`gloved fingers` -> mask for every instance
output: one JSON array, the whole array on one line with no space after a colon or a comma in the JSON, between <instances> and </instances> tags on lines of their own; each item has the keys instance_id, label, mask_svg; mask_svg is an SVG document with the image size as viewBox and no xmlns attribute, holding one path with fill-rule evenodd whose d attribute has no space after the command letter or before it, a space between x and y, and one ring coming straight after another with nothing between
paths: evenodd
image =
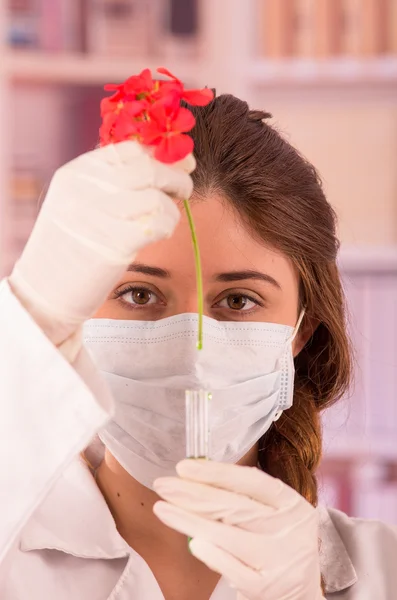
<instances>
[{"instance_id":1,"label":"gloved fingers","mask_svg":"<svg viewBox=\"0 0 397 600\"><path fill-rule=\"evenodd\" d=\"M154 489L162 498L174 505L212 520L239 527L248 531L270 535L279 535L281 531L287 530L291 533L299 527L305 526L309 535L309 522L318 520L317 513L313 507L304 501L302 497L296 494L296 502L294 506L281 507L277 509L252 499L247 496L208 485L173 477L161 477L154 482Z\"/></svg>"},{"instance_id":2,"label":"gloved fingers","mask_svg":"<svg viewBox=\"0 0 397 600\"><path fill-rule=\"evenodd\" d=\"M248 497L211 486L174 477L161 477L154 482L154 490L164 499L176 506L208 519L239 527L242 529L256 533L267 532L269 525L273 528L272 521L277 511L273 508L253 500Z\"/></svg>"},{"instance_id":3,"label":"gloved fingers","mask_svg":"<svg viewBox=\"0 0 397 600\"><path fill-rule=\"evenodd\" d=\"M99 147L80 155L68 162L65 166L69 166L74 168L82 163L91 162L92 164L113 166L122 165L130 165L136 160L143 156L153 157L153 148L142 145L136 141L130 140L126 140L115 144L109 144L103 147Z\"/></svg>"},{"instance_id":4,"label":"gloved fingers","mask_svg":"<svg viewBox=\"0 0 397 600\"><path fill-rule=\"evenodd\" d=\"M92 212L80 210L79 219L76 224L76 210L67 209L67 203L64 207L53 210L50 205L42 211L41 220L47 220L81 244L88 245L94 249L105 248L107 254L115 255L111 262L123 264L128 260L131 254L145 245L170 236L178 223L181 215L176 203L166 194L156 189L148 189L138 192L119 192L113 200L111 196L105 196L103 206L99 209L94 220Z\"/></svg>"},{"instance_id":5,"label":"gloved fingers","mask_svg":"<svg viewBox=\"0 0 397 600\"><path fill-rule=\"evenodd\" d=\"M306 502L297 492L278 479L272 477L256 468L204 460L193 460L189 459L178 462L176 469L179 476L186 479L210 485L244 495L259 502L275 508L281 508L294 507L299 501Z\"/></svg>"},{"instance_id":6,"label":"gloved fingers","mask_svg":"<svg viewBox=\"0 0 397 600\"><path fill-rule=\"evenodd\" d=\"M188 155L185 158L180 161L177 161L173 166L177 168L182 170L187 173L190 174L195 170L196 166L196 161L194 156L192 153Z\"/></svg>"},{"instance_id":7,"label":"gloved fingers","mask_svg":"<svg viewBox=\"0 0 397 600\"><path fill-rule=\"evenodd\" d=\"M96 241L85 238L81 238L77 239L73 231L65 231L68 235L79 243L81 248L83 245L98 257L101 257L104 265L124 266L125 268L134 261L137 252L149 244L154 243L160 240L171 236L175 226L175 220L170 218L164 217L159 225L154 227L147 223L142 219L132 222L129 229L124 228L125 234L112 244L108 241L99 239ZM134 241L134 249L132 250L125 242L128 235L132 237ZM123 269L120 273L120 278L123 274ZM114 283L116 285L117 279Z\"/></svg>"},{"instance_id":8,"label":"gloved fingers","mask_svg":"<svg viewBox=\"0 0 397 600\"><path fill-rule=\"evenodd\" d=\"M225 550L236 558L255 569L259 570L264 562L261 553L263 549L263 544L267 542L263 535L251 533L239 528L227 525L222 523L209 520L180 508L173 506L166 502L160 501L154 505L153 511L156 515L163 523L177 531L191 538L198 537L219 547Z\"/></svg>"},{"instance_id":9,"label":"gloved fingers","mask_svg":"<svg viewBox=\"0 0 397 600\"><path fill-rule=\"evenodd\" d=\"M181 166L169 165L159 162L153 158L147 148L142 147L134 142L128 141L117 144L106 146L87 153L70 162L57 172L57 176L64 176L72 173L73 177L77 177L88 182L94 187L110 193L121 189L132 190L140 190L150 187L161 189L173 197L183 200L189 198L193 189L192 179L184 167L183 161L180 161Z\"/></svg>"},{"instance_id":10,"label":"gloved fingers","mask_svg":"<svg viewBox=\"0 0 397 600\"><path fill-rule=\"evenodd\" d=\"M124 189L114 186L105 180L99 185L93 183L90 175L83 173L73 176L62 168L52 180L42 211L47 214L55 214L58 220L62 220L66 223L72 222L74 228L78 230L82 221L86 221L90 225L90 229L95 228L97 221L105 221L107 216L112 216L122 219L134 219L142 215L153 213L159 214L166 211L171 214L179 215L179 210L169 194L155 187L147 187L141 190Z\"/></svg>"},{"instance_id":11,"label":"gloved fingers","mask_svg":"<svg viewBox=\"0 0 397 600\"><path fill-rule=\"evenodd\" d=\"M189 546L193 555L211 569L225 577L225 578L231 586L237 588L247 599L252 600L256 599L261 600L263 597L264 580L260 572L254 570L237 559L224 550L213 544L199 537L191 539Z\"/></svg>"},{"instance_id":12,"label":"gloved fingers","mask_svg":"<svg viewBox=\"0 0 397 600\"><path fill-rule=\"evenodd\" d=\"M152 150L148 147L142 146L139 142L131 140L124 140L126 141L119 142L115 144L111 144L98 148L86 154L96 157L104 162L114 165L121 164L129 164L136 159L144 154L152 155Z\"/></svg>"},{"instance_id":13,"label":"gloved fingers","mask_svg":"<svg viewBox=\"0 0 397 600\"><path fill-rule=\"evenodd\" d=\"M110 218L120 219L127 222L142 218L160 218L163 216L168 216L177 222L180 217L180 211L177 205L168 194L156 188L147 188L140 191L131 190L120 191L113 197L108 195L108 202L103 205L102 214L106 215ZM117 208L114 204L117 203Z\"/></svg>"},{"instance_id":14,"label":"gloved fingers","mask_svg":"<svg viewBox=\"0 0 397 600\"><path fill-rule=\"evenodd\" d=\"M302 573L299 561L293 565L282 559L277 563L268 563L260 570L254 569L215 544L207 541L198 536L190 541L189 546L192 554L211 569L223 575L231 586L237 588L246 600L262 600L266 598L277 600L317 600L324 600L321 589L321 575L315 564L309 573Z\"/></svg>"}]
</instances>

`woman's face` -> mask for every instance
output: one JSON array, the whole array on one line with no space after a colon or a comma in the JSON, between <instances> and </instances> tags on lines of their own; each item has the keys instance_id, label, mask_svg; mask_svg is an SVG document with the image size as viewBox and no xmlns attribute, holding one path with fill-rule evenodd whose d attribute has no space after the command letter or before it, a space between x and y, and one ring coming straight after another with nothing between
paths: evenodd
<instances>
[{"instance_id":1,"label":"woman's face","mask_svg":"<svg viewBox=\"0 0 397 600\"><path fill-rule=\"evenodd\" d=\"M255 240L249 230L243 226L229 205L216 196L197 202L192 202L191 206L200 247L203 275L205 315L221 321L242 321L273 322L295 326L299 311L298 302L299 278L290 260L281 253ZM158 242L141 251L95 316L101 318L144 320L156 320L182 313L197 313L197 302L194 261L191 236L186 216L182 210L182 218L172 238Z\"/></svg>"}]
</instances>

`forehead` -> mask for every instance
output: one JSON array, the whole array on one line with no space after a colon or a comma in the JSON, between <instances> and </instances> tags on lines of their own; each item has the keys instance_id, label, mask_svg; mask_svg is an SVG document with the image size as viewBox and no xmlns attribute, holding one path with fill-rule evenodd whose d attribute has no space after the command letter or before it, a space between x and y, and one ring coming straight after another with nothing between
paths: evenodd
<instances>
[{"instance_id":1,"label":"forehead","mask_svg":"<svg viewBox=\"0 0 397 600\"><path fill-rule=\"evenodd\" d=\"M263 271L277 278L297 280L296 271L291 262L284 254L273 247L257 239L249 227L245 225L228 203L219 196L214 195L195 201L190 202L201 254L203 272L207 275L235 270L253 269ZM163 267L173 274L194 272L191 234L185 212L181 206L182 217L173 235L170 239L160 241L141 251L137 257L138 261L152 266Z\"/></svg>"}]
</instances>

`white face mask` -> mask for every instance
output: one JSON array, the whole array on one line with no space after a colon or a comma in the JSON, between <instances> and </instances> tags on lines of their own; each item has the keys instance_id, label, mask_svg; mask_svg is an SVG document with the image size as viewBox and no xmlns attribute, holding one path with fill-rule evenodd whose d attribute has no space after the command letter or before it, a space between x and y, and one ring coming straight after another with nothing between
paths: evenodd
<instances>
[{"instance_id":1,"label":"white face mask","mask_svg":"<svg viewBox=\"0 0 397 600\"><path fill-rule=\"evenodd\" d=\"M118 461L134 478L149 488L157 477L175 474L175 464L185 456L185 389L203 389L212 392L209 417L210 429L210 458L217 461L236 463L246 454L284 410L292 406L294 373L292 342L303 316L303 312L295 328L271 323L245 322L220 322L204 316L203 331L204 348L196 350L198 319L196 314L183 314L156 321L131 321L92 319L84 325L84 342L109 385L115 399L115 416L100 433L101 440Z\"/></svg>"}]
</instances>

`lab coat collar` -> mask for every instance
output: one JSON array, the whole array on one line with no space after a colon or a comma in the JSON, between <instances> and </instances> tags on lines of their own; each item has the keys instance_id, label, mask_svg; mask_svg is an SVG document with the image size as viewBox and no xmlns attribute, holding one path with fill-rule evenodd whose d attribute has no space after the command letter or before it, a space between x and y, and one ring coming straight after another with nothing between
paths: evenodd
<instances>
[{"instance_id":1,"label":"lab coat collar","mask_svg":"<svg viewBox=\"0 0 397 600\"><path fill-rule=\"evenodd\" d=\"M23 530L20 545L22 551L53 549L81 558L102 559L115 559L129 556L131 549L118 532L114 520L89 468L82 458L78 458L61 475L43 502L35 512Z\"/></svg>"},{"instance_id":2,"label":"lab coat collar","mask_svg":"<svg viewBox=\"0 0 397 600\"><path fill-rule=\"evenodd\" d=\"M357 574L354 567L345 545L333 522L329 511L324 507L318 507L319 515L320 547L320 565L325 584L325 590L326 594L342 591L350 587L357 582Z\"/></svg>"},{"instance_id":3,"label":"lab coat collar","mask_svg":"<svg viewBox=\"0 0 397 600\"><path fill-rule=\"evenodd\" d=\"M76 459L66 470L57 481L50 492L24 528L20 546L22 551L50 549L64 552L80 558L103 559L115 559L129 556L132 550L118 533L114 520L87 464L81 459ZM356 572L343 542L326 508L319 507L320 525L320 557L321 569L325 582L325 592L329 593L341 591L353 585L357 580Z\"/></svg>"}]
</instances>

